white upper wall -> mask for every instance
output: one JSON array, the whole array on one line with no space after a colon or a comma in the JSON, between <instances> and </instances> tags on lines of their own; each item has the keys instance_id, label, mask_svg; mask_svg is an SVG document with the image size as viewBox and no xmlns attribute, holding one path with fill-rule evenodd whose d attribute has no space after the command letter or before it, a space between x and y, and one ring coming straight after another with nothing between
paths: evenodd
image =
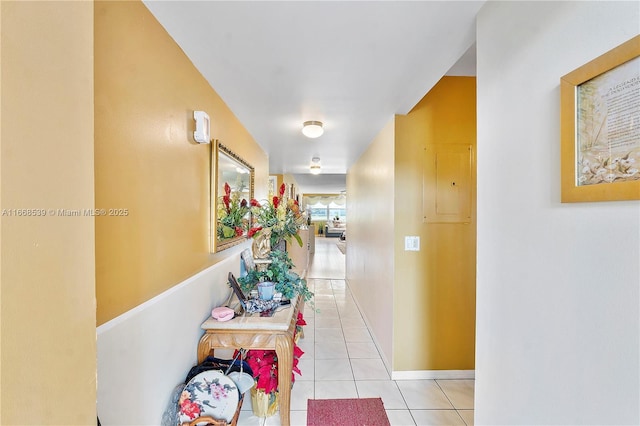
<instances>
[{"instance_id":1,"label":"white upper wall","mask_svg":"<svg viewBox=\"0 0 640 426\"><path fill-rule=\"evenodd\" d=\"M640 27L640 9L637 2L493 2L484 5L477 20L478 162L477 348L475 422L480 425L515 424L640 424L639 385L639 353L640 201L560 204L560 158L559 83L560 77L638 34Z\"/></svg>"}]
</instances>

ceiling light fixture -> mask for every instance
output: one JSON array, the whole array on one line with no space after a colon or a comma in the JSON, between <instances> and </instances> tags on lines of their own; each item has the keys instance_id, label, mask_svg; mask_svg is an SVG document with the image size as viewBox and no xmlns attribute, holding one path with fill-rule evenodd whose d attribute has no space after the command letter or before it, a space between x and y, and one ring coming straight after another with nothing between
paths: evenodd
<instances>
[{"instance_id":1,"label":"ceiling light fixture","mask_svg":"<svg viewBox=\"0 0 640 426\"><path fill-rule=\"evenodd\" d=\"M319 121L307 121L303 123L302 133L307 137L310 138L317 138L323 134L323 123Z\"/></svg>"},{"instance_id":2,"label":"ceiling light fixture","mask_svg":"<svg viewBox=\"0 0 640 426\"><path fill-rule=\"evenodd\" d=\"M321 173L320 157L313 157L312 159L312 163L310 167L310 173L314 175L317 175Z\"/></svg>"}]
</instances>

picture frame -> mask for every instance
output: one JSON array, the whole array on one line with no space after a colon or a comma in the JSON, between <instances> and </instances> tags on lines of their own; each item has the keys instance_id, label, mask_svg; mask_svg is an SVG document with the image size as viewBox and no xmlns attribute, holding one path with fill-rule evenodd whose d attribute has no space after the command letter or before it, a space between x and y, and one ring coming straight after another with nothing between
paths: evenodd
<instances>
[{"instance_id":1,"label":"picture frame","mask_svg":"<svg viewBox=\"0 0 640 426\"><path fill-rule=\"evenodd\" d=\"M273 175L270 175L268 179L268 187L267 189L269 194L276 194L278 189L277 186L277 176Z\"/></svg>"},{"instance_id":2,"label":"picture frame","mask_svg":"<svg viewBox=\"0 0 640 426\"><path fill-rule=\"evenodd\" d=\"M562 77L560 82L561 106L561 203L631 200L640 200L640 36L636 36Z\"/></svg>"}]
</instances>

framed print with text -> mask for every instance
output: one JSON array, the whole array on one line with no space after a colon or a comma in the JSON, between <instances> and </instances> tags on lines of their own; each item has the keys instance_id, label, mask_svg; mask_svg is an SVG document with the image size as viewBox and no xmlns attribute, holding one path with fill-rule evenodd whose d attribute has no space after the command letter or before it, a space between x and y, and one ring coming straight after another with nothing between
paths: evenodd
<instances>
[{"instance_id":1,"label":"framed print with text","mask_svg":"<svg viewBox=\"0 0 640 426\"><path fill-rule=\"evenodd\" d=\"M561 78L561 202L581 202L627 200L640 200L640 36L637 36L566 75Z\"/></svg>"}]
</instances>

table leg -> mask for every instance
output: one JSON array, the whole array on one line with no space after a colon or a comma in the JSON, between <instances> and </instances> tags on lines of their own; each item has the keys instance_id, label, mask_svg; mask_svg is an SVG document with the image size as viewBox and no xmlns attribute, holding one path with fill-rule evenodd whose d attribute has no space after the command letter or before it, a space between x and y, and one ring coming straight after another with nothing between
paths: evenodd
<instances>
[{"instance_id":1,"label":"table leg","mask_svg":"<svg viewBox=\"0 0 640 426\"><path fill-rule=\"evenodd\" d=\"M201 338L198 345L197 352L197 360L199 365L213 350L213 346L212 348L210 340L212 335L205 333Z\"/></svg>"},{"instance_id":2,"label":"table leg","mask_svg":"<svg viewBox=\"0 0 640 426\"><path fill-rule=\"evenodd\" d=\"M291 335L283 334L276 337L276 351L278 362L278 389L280 404L280 416L282 426L290 426L290 408L291 386L291 381L293 358L293 340Z\"/></svg>"}]
</instances>

